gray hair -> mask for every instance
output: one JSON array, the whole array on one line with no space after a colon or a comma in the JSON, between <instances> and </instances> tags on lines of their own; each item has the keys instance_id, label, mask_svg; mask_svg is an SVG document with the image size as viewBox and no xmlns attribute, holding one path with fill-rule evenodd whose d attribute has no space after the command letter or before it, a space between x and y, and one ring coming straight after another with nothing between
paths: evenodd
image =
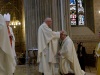
<instances>
[{"instance_id":1,"label":"gray hair","mask_svg":"<svg viewBox=\"0 0 100 75\"><path fill-rule=\"evenodd\" d=\"M49 17L45 19L45 22L53 20Z\"/></svg>"}]
</instances>

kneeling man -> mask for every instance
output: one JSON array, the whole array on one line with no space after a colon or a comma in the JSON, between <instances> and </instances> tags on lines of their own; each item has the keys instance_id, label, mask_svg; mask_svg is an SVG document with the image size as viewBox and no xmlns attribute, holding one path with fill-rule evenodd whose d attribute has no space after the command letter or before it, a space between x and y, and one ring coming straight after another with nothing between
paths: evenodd
<instances>
[{"instance_id":1,"label":"kneeling man","mask_svg":"<svg viewBox=\"0 0 100 75\"><path fill-rule=\"evenodd\" d=\"M60 35L62 36L60 37L62 41L62 47L59 53L60 55L60 71L62 75L84 75L85 73L86 72L82 71L80 66L79 63L75 49L73 42L70 38L70 37L66 35L66 32L64 32Z\"/></svg>"}]
</instances>

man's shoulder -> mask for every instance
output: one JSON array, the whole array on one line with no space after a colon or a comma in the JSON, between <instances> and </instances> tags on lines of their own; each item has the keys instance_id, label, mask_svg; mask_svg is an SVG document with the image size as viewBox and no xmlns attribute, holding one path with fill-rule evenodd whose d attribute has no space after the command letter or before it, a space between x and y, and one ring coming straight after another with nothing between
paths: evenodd
<instances>
[{"instance_id":1,"label":"man's shoulder","mask_svg":"<svg viewBox=\"0 0 100 75\"><path fill-rule=\"evenodd\" d=\"M38 29L38 31L42 32L40 31L43 30L44 26L44 25L45 24L41 24Z\"/></svg>"},{"instance_id":2,"label":"man's shoulder","mask_svg":"<svg viewBox=\"0 0 100 75\"><path fill-rule=\"evenodd\" d=\"M40 28L46 25L43 23L38 27Z\"/></svg>"},{"instance_id":3,"label":"man's shoulder","mask_svg":"<svg viewBox=\"0 0 100 75\"><path fill-rule=\"evenodd\" d=\"M49 27L45 24L47 23L42 23L39 28L39 29L43 29L42 28L44 29Z\"/></svg>"},{"instance_id":4,"label":"man's shoulder","mask_svg":"<svg viewBox=\"0 0 100 75\"><path fill-rule=\"evenodd\" d=\"M66 41L72 41L70 37L68 35L66 38Z\"/></svg>"},{"instance_id":5,"label":"man's shoulder","mask_svg":"<svg viewBox=\"0 0 100 75\"><path fill-rule=\"evenodd\" d=\"M65 43L69 43L70 44L74 42L69 38L67 38L65 42Z\"/></svg>"}]
</instances>

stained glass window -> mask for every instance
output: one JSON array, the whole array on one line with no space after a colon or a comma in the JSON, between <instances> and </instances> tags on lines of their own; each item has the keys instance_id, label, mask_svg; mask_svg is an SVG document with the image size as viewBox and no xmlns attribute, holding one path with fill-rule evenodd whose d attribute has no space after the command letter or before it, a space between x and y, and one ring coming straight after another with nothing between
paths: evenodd
<instances>
[{"instance_id":1,"label":"stained glass window","mask_svg":"<svg viewBox=\"0 0 100 75\"><path fill-rule=\"evenodd\" d=\"M70 0L70 15L71 25L77 26L78 25L84 25L84 21L85 23L84 18L84 4L83 0Z\"/></svg>"}]
</instances>

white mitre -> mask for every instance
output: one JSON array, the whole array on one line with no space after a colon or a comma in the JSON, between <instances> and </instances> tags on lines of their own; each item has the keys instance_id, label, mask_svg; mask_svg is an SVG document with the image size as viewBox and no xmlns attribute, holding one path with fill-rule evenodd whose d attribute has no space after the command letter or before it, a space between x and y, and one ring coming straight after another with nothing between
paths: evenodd
<instances>
[{"instance_id":1,"label":"white mitre","mask_svg":"<svg viewBox=\"0 0 100 75\"><path fill-rule=\"evenodd\" d=\"M8 13L3 15L5 16L4 17L5 21L10 21L10 14Z\"/></svg>"}]
</instances>

